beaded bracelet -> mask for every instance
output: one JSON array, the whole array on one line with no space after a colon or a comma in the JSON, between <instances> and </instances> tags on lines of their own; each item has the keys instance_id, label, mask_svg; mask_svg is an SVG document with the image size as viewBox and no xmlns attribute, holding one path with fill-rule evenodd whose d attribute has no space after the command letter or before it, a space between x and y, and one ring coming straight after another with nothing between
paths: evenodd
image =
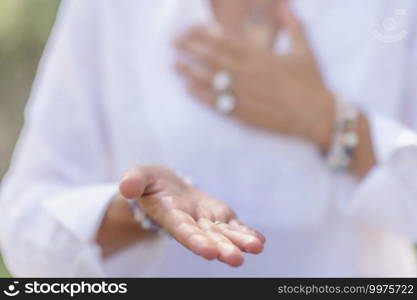
<instances>
[{"instance_id":1,"label":"beaded bracelet","mask_svg":"<svg viewBox=\"0 0 417 300\"><path fill-rule=\"evenodd\" d=\"M337 98L336 101L336 112L335 129L332 142L331 147L326 156L326 162L330 169L337 172L342 172L348 169L355 151L359 143L359 139L357 126L359 113L358 109L352 104Z\"/></svg>"},{"instance_id":2,"label":"beaded bracelet","mask_svg":"<svg viewBox=\"0 0 417 300\"><path fill-rule=\"evenodd\" d=\"M128 202L134 218L140 225L142 228L146 230L151 232L158 233L161 231L162 227L158 224L149 218L147 216L142 210L139 205L136 199L126 199Z\"/></svg>"}]
</instances>

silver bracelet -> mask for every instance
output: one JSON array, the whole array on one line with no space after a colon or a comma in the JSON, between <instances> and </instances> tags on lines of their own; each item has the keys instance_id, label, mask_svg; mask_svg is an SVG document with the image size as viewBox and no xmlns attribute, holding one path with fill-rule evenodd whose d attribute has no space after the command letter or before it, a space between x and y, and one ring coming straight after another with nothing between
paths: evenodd
<instances>
[{"instance_id":1,"label":"silver bracelet","mask_svg":"<svg viewBox=\"0 0 417 300\"><path fill-rule=\"evenodd\" d=\"M134 218L136 222L138 222L141 227L146 230L151 232L158 233L161 231L162 227L158 224L149 218L147 216L140 207L138 202L134 199L126 199L129 204L131 210Z\"/></svg>"},{"instance_id":2,"label":"silver bracelet","mask_svg":"<svg viewBox=\"0 0 417 300\"><path fill-rule=\"evenodd\" d=\"M336 114L335 127L331 147L326 156L326 162L330 169L337 172L342 172L348 169L355 151L359 143L358 129L357 127L359 112L357 108L351 103L344 101L340 98L336 98Z\"/></svg>"}]
</instances>

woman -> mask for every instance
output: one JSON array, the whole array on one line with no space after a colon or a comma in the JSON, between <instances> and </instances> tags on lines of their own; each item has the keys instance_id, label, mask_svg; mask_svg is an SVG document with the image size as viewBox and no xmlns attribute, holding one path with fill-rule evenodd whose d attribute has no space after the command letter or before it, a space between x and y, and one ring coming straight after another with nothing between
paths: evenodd
<instances>
[{"instance_id":1,"label":"woman","mask_svg":"<svg viewBox=\"0 0 417 300\"><path fill-rule=\"evenodd\" d=\"M413 22L416 5L413 0L391 1L294 1L290 4L282 0L116 1L64 1L27 110L26 123L2 192L1 244L8 266L16 276L416 276L416 263L412 245L417 235L417 187L414 177L417 169L416 106L416 45Z\"/></svg>"}]
</instances>

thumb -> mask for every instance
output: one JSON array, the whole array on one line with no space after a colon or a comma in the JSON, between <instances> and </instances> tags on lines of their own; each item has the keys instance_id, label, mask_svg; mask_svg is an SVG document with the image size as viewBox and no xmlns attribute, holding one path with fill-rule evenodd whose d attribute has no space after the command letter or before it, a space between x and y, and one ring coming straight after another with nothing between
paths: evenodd
<instances>
[{"instance_id":1,"label":"thumb","mask_svg":"<svg viewBox=\"0 0 417 300\"><path fill-rule=\"evenodd\" d=\"M309 49L309 43L302 24L294 13L289 0L280 0L278 6L278 17L281 22L282 26L287 30L292 40L294 49L297 50Z\"/></svg>"},{"instance_id":2,"label":"thumb","mask_svg":"<svg viewBox=\"0 0 417 300\"><path fill-rule=\"evenodd\" d=\"M147 168L138 166L131 169L127 172L121 180L119 184L119 189L120 193L124 198L129 199L139 199L144 193L147 187L155 181L152 178L151 174Z\"/></svg>"}]
</instances>

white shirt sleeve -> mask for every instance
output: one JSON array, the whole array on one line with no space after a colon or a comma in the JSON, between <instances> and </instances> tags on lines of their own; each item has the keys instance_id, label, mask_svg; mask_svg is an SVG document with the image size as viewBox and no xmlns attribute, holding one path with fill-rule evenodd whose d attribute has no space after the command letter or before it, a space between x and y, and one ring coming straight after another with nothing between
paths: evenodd
<instances>
[{"instance_id":1,"label":"white shirt sleeve","mask_svg":"<svg viewBox=\"0 0 417 300\"><path fill-rule=\"evenodd\" d=\"M375 115L370 117L370 123L372 128L374 147L377 157L378 163L359 184L358 187L350 199L343 206L345 212L373 225L385 228L408 236L417 241L417 142L417 135L413 132L390 119Z\"/></svg>"},{"instance_id":2,"label":"white shirt sleeve","mask_svg":"<svg viewBox=\"0 0 417 300\"><path fill-rule=\"evenodd\" d=\"M410 57L406 59L410 62L409 73L406 77L405 90L402 106L403 113L400 120L380 114L371 112L368 114L374 150L378 163L359 184L355 192L343 205L344 211L364 221L405 235L417 241L417 121L417 64L417 45L411 46Z\"/></svg>"},{"instance_id":3,"label":"white shirt sleeve","mask_svg":"<svg viewBox=\"0 0 417 300\"><path fill-rule=\"evenodd\" d=\"M10 169L2 184L0 207L0 243L4 257L9 268L14 275L27 277L50 276L106 276L105 263L101 257L100 249L95 243L96 233L108 205L118 190L117 183L112 181L115 176L109 175L108 164L111 147L107 144L104 115L101 110L100 77L100 5L91 1L66 1L62 5L56 25L44 57L41 63L30 101L26 110L24 128L16 148ZM144 250L135 262L138 267L137 275L141 275L141 268L146 269L157 259L151 251L146 251L146 241L140 246ZM157 238L148 242L152 250L159 242Z\"/></svg>"}]
</instances>

